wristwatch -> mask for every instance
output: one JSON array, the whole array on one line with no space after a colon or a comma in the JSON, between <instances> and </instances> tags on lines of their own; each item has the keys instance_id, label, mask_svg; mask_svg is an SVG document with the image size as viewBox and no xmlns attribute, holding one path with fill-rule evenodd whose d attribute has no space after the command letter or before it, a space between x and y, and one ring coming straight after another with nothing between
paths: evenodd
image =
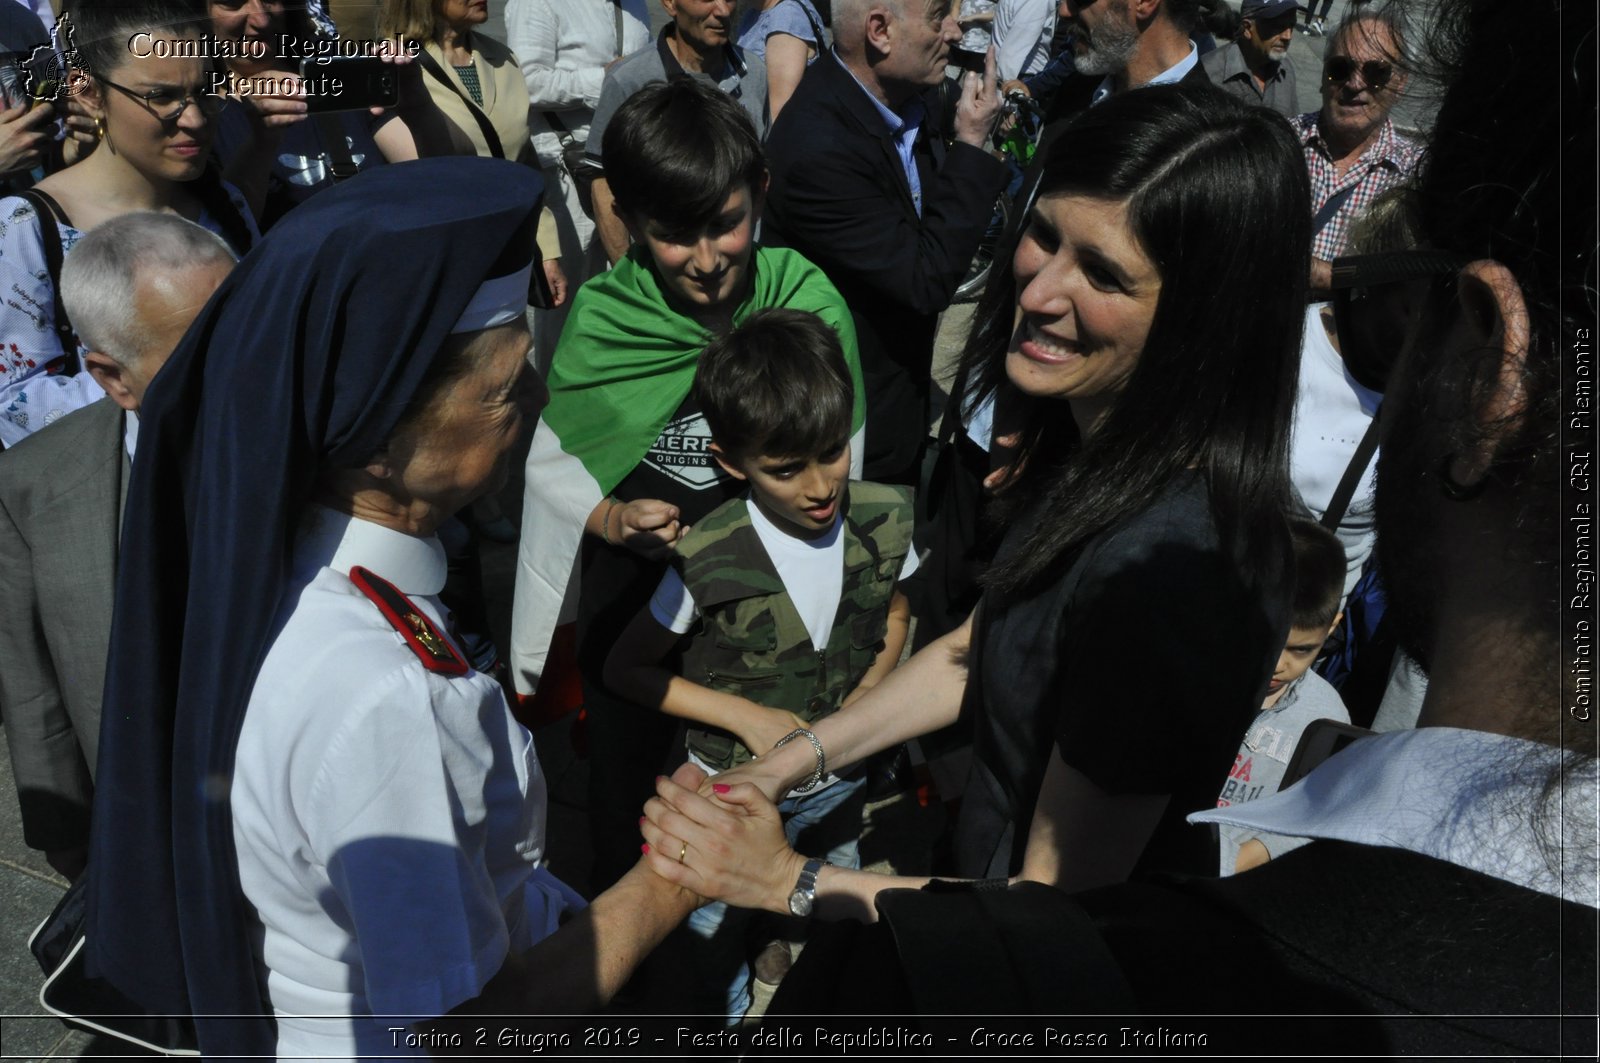
<instances>
[{"instance_id":1,"label":"wristwatch","mask_svg":"<svg viewBox=\"0 0 1600 1063\"><path fill-rule=\"evenodd\" d=\"M816 877L825 861L819 858L811 858L806 861L799 876L794 889L789 895L788 904L791 914L798 917L809 917L813 911L816 895Z\"/></svg>"}]
</instances>

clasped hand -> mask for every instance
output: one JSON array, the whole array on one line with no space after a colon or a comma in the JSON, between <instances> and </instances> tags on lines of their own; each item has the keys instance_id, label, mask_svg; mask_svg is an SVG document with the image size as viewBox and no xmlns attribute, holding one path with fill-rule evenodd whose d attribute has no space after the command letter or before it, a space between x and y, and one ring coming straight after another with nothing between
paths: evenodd
<instances>
[{"instance_id":1,"label":"clasped hand","mask_svg":"<svg viewBox=\"0 0 1600 1063\"><path fill-rule=\"evenodd\" d=\"M752 703L751 719L733 728L737 736L750 752L759 757L771 751L778 742L795 731L806 727L806 721L786 710L770 708ZM726 782L719 777L718 782Z\"/></svg>"},{"instance_id":2,"label":"clasped hand","mask_svg":"<svg viewBox=\"0 0 1600 1063\"><path fill-rule=\"evenodd\" d=\"M738 907L786 913L788 896L805 860L788 845L778 809L759 788L748 782L708 781L704 773L686 764L670 778L658 777L655 796L646 803L640 829L645 841L645 858L654 873L705 900L719 900ZM712 792L696 792L697 785Z\"/></svg>"}]
</instances>

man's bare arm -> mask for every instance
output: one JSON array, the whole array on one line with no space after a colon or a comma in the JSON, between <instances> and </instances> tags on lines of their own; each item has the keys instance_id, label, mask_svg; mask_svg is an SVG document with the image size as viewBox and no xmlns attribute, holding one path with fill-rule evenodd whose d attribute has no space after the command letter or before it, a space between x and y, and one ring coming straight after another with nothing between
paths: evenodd
<instances>
[{"instance_id":1,"label":"man's bare arm","mask_svg":"<svg viewBox=\"0 0 1600 1063\"><path fill-rule=\"evenodd\" d=\"M614 265L626 254L630 244L630 238L626 227L614 208L615 200L604 177L596 177L591 185L597 231L610 263Z\"/></svg>"}]
</instances>

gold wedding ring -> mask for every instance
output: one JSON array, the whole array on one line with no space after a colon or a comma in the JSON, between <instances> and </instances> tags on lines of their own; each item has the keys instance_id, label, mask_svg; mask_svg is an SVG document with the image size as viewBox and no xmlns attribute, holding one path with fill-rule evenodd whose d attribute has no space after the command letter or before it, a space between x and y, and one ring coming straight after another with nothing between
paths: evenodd
<instances>
[{"instance_id":1,"label":"gold wedding ring","mask_svg":"<svg viewBox=\"0 0 1600 1063\"><path fill-rule=\"evenodd\" d=\"M688 845L686 839L682 844L678 860L680 864L684 863Z\"/></svg>"}]
</instances>

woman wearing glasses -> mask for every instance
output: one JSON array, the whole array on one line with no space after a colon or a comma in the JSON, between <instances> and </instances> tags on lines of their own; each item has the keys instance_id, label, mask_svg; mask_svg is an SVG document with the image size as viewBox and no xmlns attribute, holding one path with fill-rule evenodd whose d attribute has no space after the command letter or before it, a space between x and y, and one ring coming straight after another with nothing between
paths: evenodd
<instances>
[{"instance_id":1,"label":"woman wearing glasses","mask_svg":"<svg viewBox=\"0 0 1600 1063\"><path fill-rule=\"evenodd\" d=\"M55 296L59 261L83 233L121 214L139 210L175 213L219 233L242 255L259 234L247 205L207 164L221 98L207 93L207 73L202 58L159 58L174 44L199 44L193 9L178 0L148 0L136 6L114 0L79 0L70 12L85 76L68 84L93 121L98 143L86 159L41 181L28 195L0 200L0 289L7 293L0 315L0 443L10 446L47 423L100 398L104 392L79 365L77 341ZM143 33L151 48L130 48L129 42Z\"/></svg>"}]
</instances>

